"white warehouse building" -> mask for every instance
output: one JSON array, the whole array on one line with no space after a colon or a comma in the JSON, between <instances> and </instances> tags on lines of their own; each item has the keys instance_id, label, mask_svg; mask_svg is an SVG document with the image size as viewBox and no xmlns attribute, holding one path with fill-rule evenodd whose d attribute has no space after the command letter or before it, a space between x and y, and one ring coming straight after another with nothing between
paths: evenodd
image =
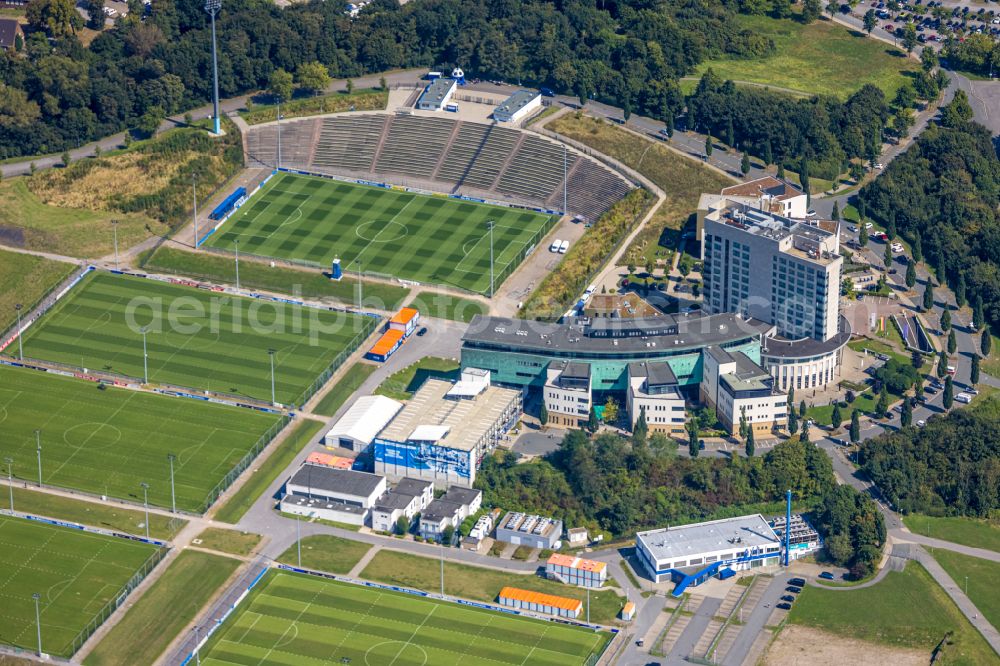
<instances>
[{"instance_id":1,"label":"white warehouse building","mask_svg":"<svg viewBox=\"0 0 1000 666\"><path fill-rule=\"evenodd\" d=\"M366 451L380 431L381 432L403 407L402 403L380 395L360 397L325 435L324 442L327 447L338 447L358 452Z\"/></svg>"}]
</instances>

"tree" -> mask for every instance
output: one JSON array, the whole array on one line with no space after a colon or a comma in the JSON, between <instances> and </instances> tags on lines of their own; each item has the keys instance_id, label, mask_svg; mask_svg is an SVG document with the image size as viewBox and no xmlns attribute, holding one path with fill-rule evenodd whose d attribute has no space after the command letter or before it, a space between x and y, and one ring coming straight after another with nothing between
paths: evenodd
<instances>
[{"instance_id":1,"label":"tree","mask_svg":"<svg viewBox=\"0 0 1000 666\"><path fill-rule=\"evenodd\" d=\"M697 419L693 418L689 418L686 427L689 443L689 454L691 458L697 458L699 454L699 448L700 448L698 440L699 429Z\"/></svg>"},{"instance_id":2,"label":"tree","mask_svg":"<svg viewBox=\"0 0 1000 666\"><path fill-rule=\"evenodd\" d=\"M297 76L299 87L317 94L324 90L329 86L331 80L328 68L320 62L315 61L301 64L297 70Z\"/></svg>"},{"instance_id":3,"label":"tree","mask_svg":"<svg viewBox=\"0 0 1000 666\"><path fill-rule=\"evenodd\" d=\"M451 525L447 525L442 532L442 544L449 547L452 545L454 536L455 528Z\"/></svg>"},{"instance_id":4,"label":"tree","mask_svg":"<svg viewBox=\"0 0 1000 666\"><path fill-rule=\"evenodd\" d=\"M817 20L821 14L821 7L820 0L804 0L801 16L802 23L809 24Z\"/></svg>"},{"instance_id":5,"label":"tree","mask_svg":"<svg viewBox=\"0 0 1000 666\"><path fill-rule=\"evenodd\" d=\"M136 128L141 134L147 137L152 137L156 132L166 115L162 107L154 106L148 109L139 119Z\"/></svg>"},{"instance_id":6,"label":"tree","mask_svg":"<svg viewBox=\"0 0 1000 666\"><path fill-rule=\"evenodd\" d=\"M589 411L588 420L586 426L587 430L592 433L596 432L599 426L599 423L595 408L592 404Z\"/></svg>"},{"instance_id":7,"label":"tree","mask_svg":"<svg viewBox=\"0 0 1000 666\"><path fill-rule=\"evenodd\" d=\"M891 246L891 242L887 241L885 244L884 255L883 259L885 268L887 271L891 269L893 264L894 258L893 252Z\"/></svg>"},{"instance_id":8,"label":"tree","mask_svg":"<svg viewBox=\"0 0 1000 666\"><path fill-rule=\"evenodd\" d=\"M984 329L981 335L980 346L980 351L983 358L989 358L991 350L991 341L992 337L989 329Z\"/></svg>"},{"instance_id":9,"label":"tree","mask_svg":"<svg viewBox=\"0 0 1000 666\"><path fill-rule=\"evenodd\" d=\"M616 400L612 397L608 397L603 409L602 419L604 423L613 424L617 422L619 414L619 406Z\"/></svg>"},{"instance_id":10,"label":"tree","mask_svg":"<svg viewBox=\"0 0 1000 666\"><path fill-rule=\"evenodd\" d=\"M912 22L908 22L904 27L902 41L903 46L908 54L912 53L913 49L918 45L916 27Z\"/></svg>"},{"instance_id":11,"label":"tree","mask_svg":"<svg viewBox=\"0 0 1000 666\"><path fill-rule=\"evenodd\" d=\"M790 407L788 411L787 424L789 435L793 435L798 429L798 418L796 409L792 405L791 398L788 403Z\"/></svg>"},{"instance_id":12,"label":"tree","mask_svg":"<svg viewBox=\"0 0 1000 666\"><path fill-rule=\"evenodd\" d=\"M771 143L770 141L765 141L764 146L762 153L765 166L770 166L773 162L773 155Z\"/></svg>"},{"instance_id":13,"label":"tree","mask_svg":"<svg viewBox=\"0 0 1000 666\"><path fill-rule=\"evenodd\" d=\"M799 173L800 183L803 191L807 194L807 203L810 198L809 164L807 159L804 157L800 160Z\"/></svg>"},{"instance_id":14,"label":"tree","mask_svg":"<svg viewBox=\"0 0 1000 666\"><path fill-rule=\"evenodd\" d=\"M71 160L69 151L64 151L61 156L61 162L64 168L70 166L70 160Z\"/></svg>"},{"instance_id":15,"label":"tree","mask_svg":"<svg viewBox=\"0 0 1000 666\"><path fill-rule=\"evenodd\" d=\"M733 122L731 117L727 120L726 133L726 143L729 148L732 149L736 147L735 132Z\"/></svg>"},{"instance_id":16,"label":"tree","mask_svg":"<svg viewBox=\"0 0 1000 666\"><path fill-rule=\"evenodd\" d=\"M865 224L861 222L859 230L859 245L863 248L867 246L869 238L867 228L863 225Z\"/></svg>"},{"instance_id":17,"label":"tree","mask_svg":"<svg viewBox=\"0 0 1000 666\"><path fill-rule=\"evenodd\" d=\"M713 148L713 143L711 135L707 135L705 141L705 151L706 157L710 158L712 154Z\"/></svg>"},{"instance_id":18,"label":"tree","mask_svg":"<svg viewBox=\"0 0 1000 666\"><path fill-rule=\"evenodd\" d=\"M929 311L933 308L934 302L934 295L932 281L928 280L925 287L922 305L924 311Z\"/></svg>"},{"instance_id":19,"label":"tree","mask_svg":"<svg viewBox=\"0 0 1000 666\"><path fill-rule=\"evenodd\" d=\"M874 9L868 9L863 18L863 22L864 30L870 35L877 25L877 18Z\"/></svg>"},{"instance_id":20,"label":"tree","mask_svg":"<svg viewBox=\"0 0 1000 666\"><path fill-rule=\"evenodd\" d=\"M916 275L915 263L916 262L912 261L907 262L907 267L905 277L905 283L908 288L913 288L916 283L917 276Z\"/></svg>"},{"instance_id":21,"label":"tree","mask_svg":"<svg viewBox=\"0 0 1000 666\"><path fill-rule=\"evenodd\" d=\"M33 29L45 32L50 38L59 39L76 34L76 31L83 27L83 18L76 10L75 3L71 0L29 0L26 9L26 18Z\"/></svg>"},{"instance_id":22,"label":"tree","mask_svg":"<svg viewBox=\"0 0 1000 666\"><path fill-rule=\"evenodd\" d=\"M544 400L543 400L540 408L539 417L539 422L542 427L546 426L548 422L549 418L549 414Z\"/></svg>"},{"instance_id":23,"label":"tree","mask_svg":"<svg viewBox=\"0 0 1000 666\"><path fill-rule=\"evenodd\" d=\"M748 422L746 416L746 412L745 407L740 407L739 434L740 438L745 440L747 438L748 428Z\"/></svg>"},{"instance_id":24,"label":"tree","mask_svg":"<svg viewBox=\"0 0 1000 666\"><path fill-rule=\"evenodd\" d=\"M911 364L913 368L919 370L923 365L924 360L922 354L919 350L915 349L911 352Z\"/></svg>"},{"instance_id":25,"label":"tree","mask_svg":"<svg viewBox=\"0 0 1000 666\"><path fill-rule=\"evenodd\" d=\"M978 384L980 379L980 356L976 354L973 354L971 360L970 381L972 385Z\"/></svg>"},{"instance_id":26,"label":"tree","mask_svg":"<svg viewBox=\"0 0 1000 666\"><path fill-rule=\"evenodd\" d=\"M952 377L950 375L945 378L942 404L945 409L949 409L952 407L954 398Z\"/></svg>"},{"instance_id":27,"label":"tree","mask_svg":"<svg viewBox=\"0 0 1000 666\"><path fill-rule=\"evenodd\" d=\"M941 125L948 128L958 128L963 126L971 120L973 116L973 112L965 92L961 90L957 90L951 103L943 107L941 114L940 121Z\"/></svg>"},{"instance_id":28,"label":"tree","mask_svg":"<svg viewBox=\"0 0 1000 666\"><path fill-rule=\"evenodd\" d=\"M279 102L291 99L293 91L293 79L292 74L283 69L277 68L270 74L268 85L268 93Z\"/></svg>"},{"instance_id":29,"label":"tree","mask_svg":"<svg viewBox=\"0 0 1000 666\"><path fill-rule=\"evenodd\" d=\"M945 354L944 350L939 352L938 358L938 362L936 372L939 378L944 378L947 374L948 360Z\"/></svg>"},{"instance_id":30,"label":"tree","mask_svg":"<svg viewBox=\"0 0 1000 666\"><path fill-rule=\"evenodd\" d=\"M849 277L843 277L841 284L841 295L850 299L855 299L854 281Z\"/></svg>"},{"instance_id":31,"label":"tree","mask_svg":"<svg viewBox=\"0 0 1000 666\"><path fill-rule=\"evenodd\" d=\"M831 212L831 219L834 221L840 221L841 217L840 212L839 205L837 201L835 201Z\"/></svg>"},{"instance_id":32,"label":"tree","mask_svg":"<svg viewBox=\"0 0 1000 666\"><path fill-rule=\"evenodd\" d=\"M88 14L87 28L99 31L104 29L106 18L104 12L104 0L88 0L83 4Z\"/></svg>"},{"instance_id":33,"label":"tree","mask_svg":"<svg viewBox=\"0 0 1000 666\"><path fill-rule=\"evenodd\" d=\"M353 80L349 79L348 78L345 84L345 89L348 95L352 94L354 89L354 87Z\"/></svg>"},{"instance_id":34,"label":"tree","mask_svg":"<svg viewBox=\"0 0 1000 666\"><path fill-rule=\"evenodd\" d=\"M875 414L877 418L884 418L888 409L888 392L885 383L883 383L879 396L875 406Z\"/></svg>"},{"instance_id":35,"label":"tree","mask_svg":"<svg viewBox=\"0 0 1000 666\"><path fill-rule=\"evenodd\" d=\"M807 409L806 400L801 400L799 405L798 416L804 419L806 415Z\"/></svg>"},{"instance_id":36,"label":"tree","mask_svg":"<svg viewBox=\"0 0 1000 666\"><path fill-rule=\"evenodd\" d=\"M396 522L396 532L401 535L405 535L409 530L409 521L405 515L400 515Z\"/></svg>"},{"instance_id":37,"label":"tree","mask_svg":"<svg viewBox=\"0 0 1000 666\"><path fill-rule=\"evenodd\" d=\"M912 424L913 408L910 400L904 397L902 406L901 417L901 426L905 428Z\"/></svg>"},{"instance_id":38,"label":"tree","mask_svg":"<svg viewBox=\"0 0 1000 666\"><path fill-rule=\"evenodd\" d=\"M864 169L863 165L859 162L855 161L851 161L849 168L849 174L851 179L857 183L863 178L864 174Z\"/></svg>"},{"instance_id":39,"label":"tree","mask_svg":"<svg viewBox=\"0 0 1000 666\"><path fill-rule=\"evenodd\" d=\"M974 331L978 331L982 329L984 325L983 303L983 299L981 295L977 294L973 302L973 308L971 324Z\"/></svg>"},{"instance_id":40,"label":"tree","mask_svg":"<svg viewBox=\"0 0 1000 666\"><path fill-rule=\"evenodd\" d=\"M831 418L831 424L834 431L838 430L841 426L843 421L841 412L839 402L835 402L832 409Z\"/></svg>"},{"instance_id":41,"label":"tree","mask_svg":"<svg viewBox=\"0 0 1000 666\"><path fill-rule=\"evenodd\" d=\"M924 72L930 73L938 64L938 57L934 49L929 46L925 46L921 52L921 64Z\"/></svg>"},{"instance_id":42,"label":"tree","mask_svg":"<svg viewBox=\"0 0 1000 666\"><path fill-rule=\"evenodd\" d=\"M630 96L626 96L623 103L623 118L626 123L628 122L631 116L632 110L632 102Z\"/></svg>"},{"instance_id":43,"label":"tree","mask_svg":"<svg viewBox=\"0 0 1000 666\"><path fill-rule=\"evenodd\" d=\"M920 233L915 233L911 247L912 258L915 263L922 261L923 257L922 252L922 242Z\"/></svg>"},{"instance_id":44,"label":"tree","mask_svg":"<svg viewBox=\"0 0 1000 666\"><path fill-rule=\"evenodd\" d=\"M776 177L781 180L785 180L786 176L784 166L783 164L779 162L777 168Z\"/></svg>"},{"instance_id":45,"label":"tree","mask_svg":"<svg viewBox=\"0 0 1000 666\"><path fill-rule=\"evenodd\" d=\"M745 176L750 172L751 165L749 155L747 152L744 152L742 156L741 163L740 167L742 175Z\"/></svg>"},{"instance_id":46,"label":"tree","mask_svg":"<svg viewBox=\"0 0 1000 666\"><path fill-rule=\"evenodd\" d=\"M966 306L967 301L966 284L964 276L960 273L958 276L954 292L957 306L962 307Z\"/></svg>"},{"instance_id":47,"label":"tree","mask_svg":"<svg viewBox=\"0 0 1000 666\"><path fill-rule=\"evenodd\" d=\"M859 410L855 408L852 412L850 429L849 434L851 443L857 444L860 440L860 423Z\"/></svg>"},{"instance_id":48,"label":"tree","mask_svg":"<svg viewBox=\"0 0 1000 666\"><path fill-rule=\"evenodd\" d=\"M810 426L808 420L802 420L800 431L799 436L799 441L805 444L810 442Z\"/></svg>"},{"instance_id":49,"label":"tree","mask_svg":"<svg viewBox=\"0 0 1000 666\"><path fill-rule=\"evenodd\" d=\"M955 354L957 347L957 342L955 332L953 329L949 333L947 341L947 350L949 355Z\"/></svg>"},{"instance_id":50,"label":"tree","mask_svg":"<svg viewBox=\"0 0 1000 666\"><path fill-rule=\"evenodd\" d=\"M755 454L755 440L753 428L750 428L748 431L745 443L745 453L748 458L752 458Z\"/></svg>"},{"instance_id":51,"label":"tree","mask_svg":"<svg viewBox=\"0 0 1000 666\"><path fill-rule=\"evenodd\" d=\"M388 90L388 86L386 77L382 76L379 80L380 89L383 91L387 91Z\"/></svg>"},{"instance_id":52,"label":"tree","mask_svg":"<svg viewBox=\"0 0 1000 666\"><path fill-rule=\"evenodd\" d=\"M949 309L945 307L940 320L940 327L943 332L949 332L952 328L952 317Z\"/></svg>"},{"instance_id":53,"label":"tree","mask_svg":"<svg viewBox=\"0 0 1000 666\"><path fill-rule=\"evenodd\" d=\"M645 406L640 407L640 413L633 430L633 440L636 442L640 442L645 443L648 435L648 425L647 423Z\"/></svg>"},{"instance_id":54,"label":"tree","mask_svg":"<svg viewBox=\"0 0 1000 666\"><path fill-rule=\"evenodd\" d=\"M675 122L672 113L666 117L665 129L668 139L672 138L674 134L675 128Z\"/></svg>"}]
</instances>

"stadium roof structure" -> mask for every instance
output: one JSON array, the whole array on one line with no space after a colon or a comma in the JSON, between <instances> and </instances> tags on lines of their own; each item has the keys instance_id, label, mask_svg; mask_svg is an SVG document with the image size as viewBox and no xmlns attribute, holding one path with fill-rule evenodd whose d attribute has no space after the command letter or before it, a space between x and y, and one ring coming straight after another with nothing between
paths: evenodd
<instances>
[{"instance_id":1,"label":"stadium roof structure","mask_svg":"<svg viewBox=\"0 0 1000 666\"><path fill-rule=\"evenodd\" d=\"M642 541L647 551L653 555L657 560L684 559L702 554L731 549L739 549L762 548L768 546L780 546L780 541L768 522L759 514L743 516L693 524L664 528L637 533L637 540Z\"/></svg>"},{"instance_id":2,"label":"stadium roof structure","mask_svg":"<svg viewBox=\"0 0 1000 666\"><path fill-rule=\"evenodd\" d=\"M402 403L381 395L360 397L340 418L328 432L326 436L331 438L346 437L369 444L403 407Z\"/></svg>"}]
</instances>

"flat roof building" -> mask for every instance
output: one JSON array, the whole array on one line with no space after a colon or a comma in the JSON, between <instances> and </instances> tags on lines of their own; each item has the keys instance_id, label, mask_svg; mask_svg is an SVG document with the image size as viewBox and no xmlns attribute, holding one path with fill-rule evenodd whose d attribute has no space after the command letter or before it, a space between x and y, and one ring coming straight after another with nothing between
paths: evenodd
<instances>
[{"instance_id":1,"label":"flat roof building","mask_svg":"<svg viewBox=\"0 0 1000 666\"><path fill-rule=\"evenodd\" d=\"M571 555L566 555L555 553L546 561L546 576L567 584L596 588L603 586L607 576L607 565L603 562L581 558Z\"/></svg>"},{"instance_id":2,"label":"flat roof building","mask_svg":"<svg viewBox=\"0 0 1000 666\"><path fill-rule=\"evenodd\" d=\"M507 586L503 588L498 595L498 600L500 604L511 608L559 616L573 619L578 618L583 609L583 605L580 600L515 588Z\"/></svg>"},{"instance_id":3,"label":"flat roof building","mask_svg":"<svg viewBox=\"0 0 1000 666\"><path fill-rule=\"evenodd\" d=\"M385 532L392 532L395 528L396 524L400 517L405 517L408 521L412 521L416 514L424 510L433 500L433 484L423 480L403 478L393 488L375 502L371 511L372 529Z\"/></svg>"},{"instance_id":4,"label":"flat roof building","mask_svg":"<svg viewBox=\"0 0 1000 666\"><path fill-rule=\"evenodd\" d=\"M457 85L457 80L453 78L437 78L428 85L418 99L416 109L430 111L439 111L447 104L454 93Z\"/></svg>"},{"instance_id":5,"label":"flat roof building","mask_svg":"<svg viewBox=\"0 0 1000 666\"><path fill-rule=\"evenodd\" d=\"M335 468L324 465L304 464L286 482L280 508L284 512L359 525L365 525L369 510L386 489L386 481L384 477L369 473Z\"/></svg>"},{"instance_id":6,"label":"flat roof building","mask_svg":"<svg viewBox=\"0 0 1000 666\"><path fill-rule=\"evenodd\" d=\"M475 472L485 455L493 450L521 414L521 391L491 386L489 373L473 368L465 368L460 381L454 384L439 379L428 379L373 442L375 472L396 477L408 476L432 481L436 486L457 485L471 487L475 479Z\"/></svg>"},{"instance_id":7,"label":"flat roof building","mask_svg":"<svg viewBox=\"0 0 1000 666\"><path fill-rule=\"evenodd\" d=\"M338 447L359 452L365 452L376 436L393 418L403 407L402 403L380 395L360 397L324 436L324 444L329 447Z\"/></svg>"},{"instance_id":8,"label":"flat roof building","mask_svg":"<svg viewBox=\"0 0 1000 666\"><path fill-rule=\"evenodd\" d=\"M542 105L542 96L538 91L520 90L515 92L503 102L494 109L493 118L498 122L515 123L525 118Z\"/></svg>"},{"instance_id":9,"label":"flat roof building","mask_svg":"<svg viewBox=\"0 0 1000 666\"><path fill-rule=\"evenodd\" d=\"M509 512L498 524L495 534L496 540L508 543L542 549L554 549L555 545L561 538L563 531L563 524L561 520L518 512Z\"/></svg>"},{"instance_id":10,"label":"flat roof building","mask_svg":"<svg viewBox=\"0 0 1000 666\"><path fill-rule=\"evenodd\" d=\"M422 512L420 518L420 533L423 538L431 540L440 540L444 531L447 527L457 528L465 518L476 513L480 509L482 502L482 490L451 486L444 495L430 502Z\"/></svg>"}]
</instances>

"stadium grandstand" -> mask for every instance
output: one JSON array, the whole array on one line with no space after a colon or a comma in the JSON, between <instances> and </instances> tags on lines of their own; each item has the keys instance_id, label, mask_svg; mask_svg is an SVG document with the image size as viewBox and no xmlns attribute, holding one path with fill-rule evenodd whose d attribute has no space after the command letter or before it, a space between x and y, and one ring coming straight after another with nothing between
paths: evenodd
<instances>
[{"instance_id":1,"label":"stadium grandstand","mask_svg":"<svg viewBox=\"0 0 1000 666\"><path fill-rule=\"evenodd\" d=\"M447 193L562 211L565 185L568 212L593 221L632 189L633 185L603 164L555 141L516 129L427 115L358 113L286 121L281 124L281 167L311 172L411 186ZM246 135L249 164L272 167L278 163L277 123L253 126Z\"/></svg>"}]
</instances>

